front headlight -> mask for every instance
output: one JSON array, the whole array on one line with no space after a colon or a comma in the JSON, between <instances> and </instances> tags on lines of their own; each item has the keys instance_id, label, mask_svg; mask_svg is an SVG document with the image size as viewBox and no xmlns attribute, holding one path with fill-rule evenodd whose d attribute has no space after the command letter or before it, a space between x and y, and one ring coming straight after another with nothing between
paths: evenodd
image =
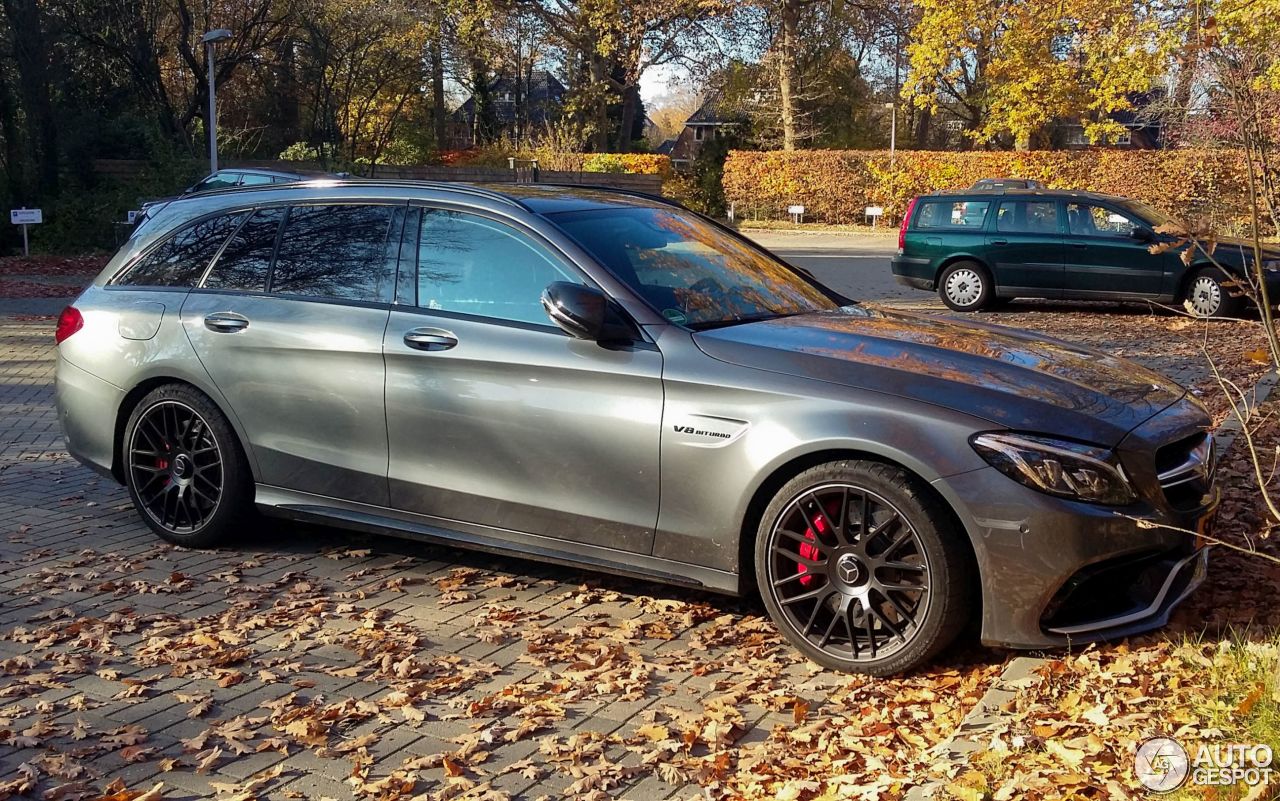
<instances>
[{"instance_id":1,"label":"front headlight","mask_svg":"<svg viewBox=\"0 0 1280 801\"><path fill-rule=\"evenodd\" d=\"M1053 495L1098 504L1125 505L1134 501L1137 497L1113 453L1103 448L1026 434L988 433L975 436L971 441L973 448L992 466L1028 487Z\"/></svg>"}]
</instances>

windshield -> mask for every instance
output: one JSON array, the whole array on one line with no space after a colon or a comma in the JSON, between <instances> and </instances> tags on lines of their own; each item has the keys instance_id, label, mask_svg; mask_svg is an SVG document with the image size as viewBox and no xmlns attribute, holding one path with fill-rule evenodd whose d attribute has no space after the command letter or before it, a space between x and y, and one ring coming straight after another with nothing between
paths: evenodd
<instances>
[{"instance_id":1,"label":"windshield","mask_svg":"<svg viewBox=\"0 0 1280 801\"><path fill-rule=\"evenodd\" d=\"M835 308L840 305L817 286L783 264L689 212L673 208L634 207L558 213L546 215L618 278L670 321L696 330Z\"/></svg>"},{"instance_id":2,"label":"windshield","mask_svg":"<svg viewBox=\"0 0 1280 801\"><path fill-rule=\"evenodd\" d=\"M1141 201L1133 200L1127 200L1119 205L1134 213L1150 226L1154 228L1169 222L1175 222L1170 216Z\"/></svg>"}]
</instances>

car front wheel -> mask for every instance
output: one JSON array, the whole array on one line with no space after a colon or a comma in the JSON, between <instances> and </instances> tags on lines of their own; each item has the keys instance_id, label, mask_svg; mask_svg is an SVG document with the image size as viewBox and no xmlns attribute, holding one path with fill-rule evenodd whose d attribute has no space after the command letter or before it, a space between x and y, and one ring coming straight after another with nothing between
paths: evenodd
<instances>
[{"instance_id":1,"label":"car front wheel","mask_svg":"<svg viewBox=\"0 0 1280 801\"><path fill-rule=\"evenodd\" d=\"M152 391L135 407L126 425L122 456L127 487L134 505L147 524L162 538L177 545L200 548L213 546L228 537L244 520L252 504L252 483L249 469L232 426L213 402L200 392L184 385L167 385Z\"/></svg>"},{"instance_id":2,"label":"car front wheel","mask_svg":"<svg viewBox=\"0 0 1280 801\"><path fill-rule=\"evenodd\" d=\"M893 675L921 666L953 641L965 627L972 608L972 563L962 535L938 501L921 492L918 482L900 468L870 461L839 461L812 468L795 477L780 490L764 513L756 541L755 568L765 606L786 639L812 660L828 668L879 676Z\"/></svg>"},{"instance_id":3,"label":"car front wheel","mask_svg":"<svg viewBox=\"0 0 1280 801\"><path fill-rule=\"evenodd\" d=\"M1234 281L1216 267L1205 267L1196 272L1192 277L1188 285L1185 299L1193 313L1198 317L1232 317L1239 313L1243 301L1243 297L1233 296Z\"/></svg>"},{"instance_id":4,"label":"car front wheel","mask_svg":"<svg viewBox=\"0 0 1280 801\"><path fill-rule=\"evenodd\" d=\"M975 261L960 261L947 267L940 277L938 284L938 292L945 305L954 311L967 312L979 311L991 304L994 297L994 283L986 269Z\"/></svg>"}]
</instances>

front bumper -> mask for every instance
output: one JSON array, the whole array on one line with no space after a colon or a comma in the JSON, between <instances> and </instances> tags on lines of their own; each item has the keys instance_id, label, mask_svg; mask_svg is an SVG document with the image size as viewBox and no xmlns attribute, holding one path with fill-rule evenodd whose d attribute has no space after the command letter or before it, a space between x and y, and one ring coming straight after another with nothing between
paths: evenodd
<instances>
[{"instance_id":1,"label":"front bumper","mask_svg":"<svg viewBox=\"0 0 1280 801\"><path fill-rule=\"evenodd\" d=\"M950 499L971 536L981 577L982 611L981 640L986 645L1029 649L1052 648L1126 636L1164 626L1175 607L1204 580L1208 552L1192 536L1173 528L1195 531L1216 513L1218 496L1191 512L1172 514L1140 504L1119 510L1055 498L1026 488L991 467L937 480L934 485Z\"/></svg>"}]
</instances>

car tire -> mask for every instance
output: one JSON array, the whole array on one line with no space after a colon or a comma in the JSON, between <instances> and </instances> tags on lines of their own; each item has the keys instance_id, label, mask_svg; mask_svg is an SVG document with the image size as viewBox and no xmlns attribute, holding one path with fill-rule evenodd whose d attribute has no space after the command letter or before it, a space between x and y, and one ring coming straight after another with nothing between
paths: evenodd
<instances>
[{"instance_id":1,"label":"car tire","mask_svg":"<svg viewBox=\"0 0 1280 801\"><path fill-rule=\"evenodd\" d=\"M1235 281L1218 267L1208 266L1199 269L1191 276L1184 294L1184 303L1189 305L1193 314L1199 317L1233 317L1238 316L1243 307L1244 297L1232 295L1233 291L1239 291L1235 287L1227 285Z\"/></svg>"},{"instance_id":2,"label":"car tire","mask_svg":"<svg viewBox=\"0 0 1280 801\"><path fill-rule=\"evenodd\" d=\"M939 278L937 289L939 296L947 307L954 311L963 312L976 312L988 307L994 298L994 282L988 270L976 261L957 261L945 268Z\"/></svg>"},{"instance_id":3,"label":"car tire","mask_svg":"<svg viewBox=\"0 0 1280 801\"><path fill-rule=\"evenodd\" d=\"M806 470L786 483L776 494L762 516L755 543L755 575L765 606L784 637L811 660L829 669L878 676L895 675L921 666L954 641L967 625L973 611L974 565L964 535L940 501L929 495L920 482L901 468L876 461L835 461Z\"/></svg>"},{"instance_id":4,"label":"car tire","mask_svg":"<svg viewBox=\"0 0 1280 801\"><path fill-rule=\"evenodd\" d=\"M253 502L253 482L245 454L229 421L208 397L188 385L165 385L148 393L135 407L127 422L122 443L121 461L127 487L135 508L152 530L164 540L184 547L205 548L220 544L239 529L249 518Z\"/></svg>"}]
</instances>

